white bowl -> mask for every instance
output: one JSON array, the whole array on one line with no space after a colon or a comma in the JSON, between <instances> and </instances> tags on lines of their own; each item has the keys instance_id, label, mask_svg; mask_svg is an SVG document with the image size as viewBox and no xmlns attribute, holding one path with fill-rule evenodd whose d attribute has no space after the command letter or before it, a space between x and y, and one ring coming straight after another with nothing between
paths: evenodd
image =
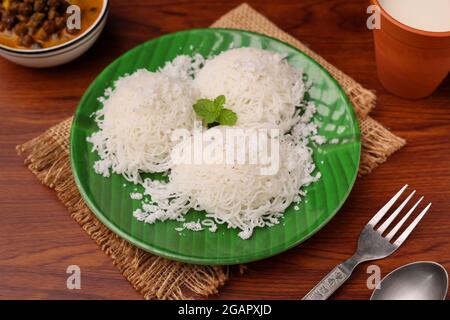
<instances>
[{"instance_id":1,"label":"white bowl","mask_svg":"<svg viewBox=\"0 0 450 320\"><path fill-rule=\"evenodd\" d=\"M103 30L107 20L109 5L109 0L103 0L103 4L102 9L96 21L84 32L75 38L67 42L61 44L57 46L35 50L17 49L0 44L0 56L17 64L28 67L39 68L53 67L67 63L77 58L86 52L96 41Z\"/></svg>"}]
</instances>

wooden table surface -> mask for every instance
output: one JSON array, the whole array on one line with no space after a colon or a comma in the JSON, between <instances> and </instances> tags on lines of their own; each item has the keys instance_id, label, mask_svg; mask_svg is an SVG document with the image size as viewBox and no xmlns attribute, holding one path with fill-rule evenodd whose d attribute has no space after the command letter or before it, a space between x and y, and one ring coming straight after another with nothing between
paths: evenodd
<instances>
[{"instance_id":1,"label":"wooden table surface","mask_svg":"<svg viewBox=\"0 0 450 320\"><path fill-rule=\"evenodd\" d=\"M110 260L69 216L67 210L56 198L54 192L42 186L23 165L23 158L16 156L15 146L36 136L52 125L73 114L81 95L99 72L118 56L142 42L170 32L197 27L206 27L220 16L239 4L239 0L219 1L167 1L112 0L108 25L96 45L81 58L67 65L52 69L36 70L19 67L0 58L0 299L141 299L140 295L135 291L112 264ZM434 260L450 268L450 78L432 96L421 101L408 101L395 97L382 88L377 78L371 32L365 28L367 0L279 0L275 1L250 1L251 5L268 17L283 29L306 43L324 57L368 88L375 90L378 96L378 105L372 116L409 141L408 145L371 174L358 180L346 204L334 219L310 240L287 252L266 260L250 264L245 275L233 277L213 299L299 299L334 266L352 254L360 231L371 216L393 193L407 182L433 202L432 209L407 242L392 256L377 263L383 275L404 264L420 260ZM371 292L366 285L368 263L359 267L351 278L334 297L340 299L369 299ZM82 271L82 290L68 290L66 286L66 267L73 264L80 266Z\"/></svg>"}]
</instances>

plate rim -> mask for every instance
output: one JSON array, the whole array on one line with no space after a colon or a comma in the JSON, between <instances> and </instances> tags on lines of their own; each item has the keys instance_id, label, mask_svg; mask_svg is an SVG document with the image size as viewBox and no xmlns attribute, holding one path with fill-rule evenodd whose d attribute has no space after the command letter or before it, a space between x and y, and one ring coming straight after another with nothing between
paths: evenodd
<instances>
[{"instance_id":1,"label":"plate rim","mask_svg":"<svg viewBox=\"0 0 450 320\"><path fill-rule=\"evenodd\" d=\"M94 78L83 94L77 106L72 122L70 132L70 146L69 151L71 168L75 183L83 200L96 217L112 232L116 234L126 241L147 252L175 261L199 265L232 265L257 261L269 258L282 253L306 241L313 236L333 219L347 200L354 187L358 174L358 169L360 164L362 147L360 126L353 104L342 86L330 72L318 62L303 51L288 43L273 37L257 32L231 28L193 28L165 34L143 42L128 50L112 61ZM321 69L324 73L328 75L342 93L347 104L351 106L350 111L351 118L354 125L358 155L355 165L356 169L345 195L335 210L306 236L295 241L281 250L264 255L253 256L249 259L239 257L237 258L222 258L217 262L217 258L195 257L158 248L137 239L122 230L109 220L95 206L83 187L80 177L76 169L74 155L74 142L75 128L74 124L79 116L81 106L87 97L86 93L90 91L97 79L107 72L108 69L119 60L130 54L142 46L165 37L175 36L180 34L194 32L210 32L216 30L230 32L235 32L254 35L275 41L289 47L297 52Z\"/></svg>"}]
</instances>

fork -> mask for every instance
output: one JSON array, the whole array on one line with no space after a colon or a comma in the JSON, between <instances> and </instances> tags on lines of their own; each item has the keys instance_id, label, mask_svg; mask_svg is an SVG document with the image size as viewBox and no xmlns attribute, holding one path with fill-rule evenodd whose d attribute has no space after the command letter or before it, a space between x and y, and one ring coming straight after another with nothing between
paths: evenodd
<instances>
[{"instance_id":1,"label":"fork","mask_svg":"<svg viewBox=\"0 0 450 320\"><path fill-rule=\"evenodd\" d=\"M415 189L391 215L375 230L376 225L377 225L406 189L409 185L405 185L402 189L395 194L375 215L366 225L362 231L359 238L357 250L352 257L337 266L314 287L302 300L324 300L328 298L349 278L356 266L363 262L381 259L390 255L396 251L404 242L427 212L431 206L430 202L394 242L394 237L402 226L425 197L421 197L399 222L392 229L387 235L383 236L385 232L416 192Z\"/></svg>"}]
</instances>

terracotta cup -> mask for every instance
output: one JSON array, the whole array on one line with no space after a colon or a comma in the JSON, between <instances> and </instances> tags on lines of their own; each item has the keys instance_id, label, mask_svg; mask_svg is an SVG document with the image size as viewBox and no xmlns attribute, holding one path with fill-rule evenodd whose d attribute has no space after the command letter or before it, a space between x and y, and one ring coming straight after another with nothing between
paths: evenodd
<instances>
[{"instance_id":1,"label":"terracotta cup","mask_svg":"<svg viewBox=\"0 0 450 320\"><path fill-rule=\"evenodd\" d=\"M371 0L373 4L377 5L380 9L380 29L374 29L374 36L377 67L379 79L384 87L389 91L404 98L415 99L423 98L432 94L448 75L450 71L450 31L442 32L433 32L416 29L408 26L396 20L383 9L378 0Z\"/></svg>"}]
</instances>

